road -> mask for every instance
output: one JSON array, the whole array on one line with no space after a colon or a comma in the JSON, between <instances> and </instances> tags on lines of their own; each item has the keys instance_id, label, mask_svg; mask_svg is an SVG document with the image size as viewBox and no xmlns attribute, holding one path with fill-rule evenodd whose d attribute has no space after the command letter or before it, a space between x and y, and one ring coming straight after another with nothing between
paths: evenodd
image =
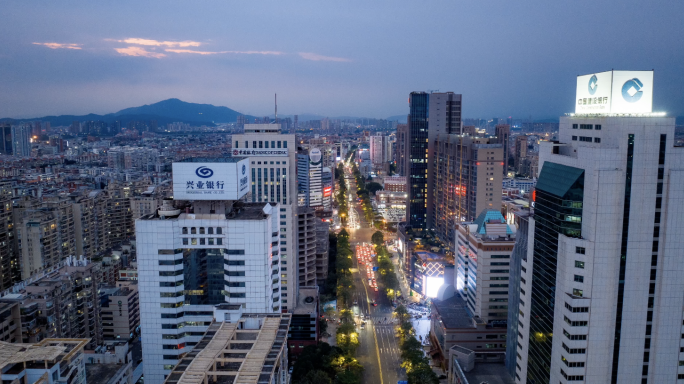
<instances>
[{"instance_id":1,"label":"road","mask_svg":"<svg viewBox=\"0 0 684 384\"><path fill-rule=\"evenodd\" d=\"M378 293L368 285L365 266L359 265L355 256L353 272L355 290L353 298L358 303L353 308L356 315L370 316L364 329L358 328L360 344L357 353L357 357L364 368L363 382L369 384L396 384L398 380L406 380L406 374L401 366L400 351L396 334L391 302L387 297L381 285ZM364 219L363 210L355 200L349 207L358 213L359 223L359 229L348 229L350 236L350 243L354 251L356 243L366 242L370 244L371 236L376 230ZM355 180L350 180L349 194L356 193ZM371 301L377 302L378 306L372 306ZM361 319L356 316L357 322Z\"/></svg>"}]
</instances>

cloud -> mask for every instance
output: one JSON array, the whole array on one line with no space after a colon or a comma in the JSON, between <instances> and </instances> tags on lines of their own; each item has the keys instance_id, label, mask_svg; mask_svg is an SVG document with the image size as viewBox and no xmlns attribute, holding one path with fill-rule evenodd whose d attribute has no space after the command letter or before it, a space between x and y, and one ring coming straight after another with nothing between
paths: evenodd
<instances>
[{"instance_id":1,"label":"cloud","mask_svg":"<svg viewBox=\"0 0 684 384\"><path fill-rule=\"evenodd\" d=\"M130 46L132 47L120 48L115 48L116 51L121 54L127 56L137 56L155 58L161 58L166 56L165 54L156 52L148 51L145 49L140 47L136 47Z\"/></svg>"},{"instance_id":2,"label":"cloud","mask_svg":"<svg viewBox=\"0 0 684 384\"><path fill-rule=\"evenodd\" d=\"M199 47L202 43L194 41L160 41L151 39L133 38L128 38L123 40L113 40L115 41L130 44L148 46L155 46L162 47L160 46L169 47Z\"/></svg>"},{"instance_id":3,"label":"cloud","mask_svg":"<svg viewBox=\"0 0 684 384\"><path fill-rule=\"evenodd\" d=\"M199 51L183 49L165 49L166 52L179 53L184 53L204 55L225 54L245 54L274 55L281 55L285 53L277 51Z\"/></svg>"},{"instance_id":4,"label":"cloud","mask_svg":"<svg viewBox=\"0 0 684 384\"><path fill-rule=\"evenodd\" d=\"M81 50L80 44L62 43L41 43L35 42L32 44L36 45L40 45L45 46L51 49L68 49Z\"/></svg>"},{"instance_id":5,"label":"cloud","mask_svg":"<svg viewBox=\"0 0 684 384\"><path fill-rule=\"evenodd\" d=\"M350 59L337 57L325 56L314 53L306 52L299 52L299 56L304 59L306 60L317 61L322 61L345 62L351 62L352 60Z\"/></svg>"}]
</instances>

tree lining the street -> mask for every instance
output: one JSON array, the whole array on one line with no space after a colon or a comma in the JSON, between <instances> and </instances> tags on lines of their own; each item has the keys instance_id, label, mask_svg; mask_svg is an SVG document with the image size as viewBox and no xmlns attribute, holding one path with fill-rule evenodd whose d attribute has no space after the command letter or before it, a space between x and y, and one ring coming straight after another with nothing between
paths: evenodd
<instances>
[{"instance_id":1,"label":"tree lining the street","mask_svg":"<svg viewBox=\"0 0 684 384\"><path fill-rule=\"evenodd\" d=\"M371 241L375 247L377 258L378 274L378 278L385 288L392 291L394 298L396 298L400 285L394 269L394 265L390 259L390 254L385 245L384 244L384 234L380 231L376 231L371 237Z\"/></svg>"},{"instance_id":2,"label":"tree lining the street","mask_svg":"<svg viewBox=\"0 0 684 384\"><path fill-rule=\"evenodd\" d=\"M363 369L356 358L347 356L341 347L331 346L327 343L318 343L320 344L305 347L293 367L292 376L292 383L297 384L356 384L360 383Z\"/></svg>"},{"instance_id":3,"label":"tree lining the street","mask_svg":"<svg viewBox=\"0 0 684 384\"><path fill-rule=\"evenodd\" d=\"M430 366L428 358L425 356L421 342L415 336L415 330L411 322L411 316L405 306L399 305L395 310L395 314L400 323L399 329L401 357L402 360L401 367L407 371L408 384L439 384L439 378Z\"/></svg>"}]
</instances>

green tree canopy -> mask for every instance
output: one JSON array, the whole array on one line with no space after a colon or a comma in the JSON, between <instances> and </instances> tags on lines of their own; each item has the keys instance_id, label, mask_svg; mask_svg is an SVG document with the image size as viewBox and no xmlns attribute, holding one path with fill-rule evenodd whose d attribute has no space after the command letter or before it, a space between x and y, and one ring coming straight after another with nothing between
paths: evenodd
<instances>
[{"instance_id":1,"label":"green tree canopy","mask_svg":"<svg viewBox=\"0 0 684 384\"><path fill-rule=\"evenodd\" d=\"M372 235L371 240L371 242L377 246L379 247L383 245L384 243L384 236L382 232L381 231L377 231Z\"/></svg>"},{"instance_id":2,"label":"green tree canopy","mask_svg":"<svg viewBox=\"0 0 684 384\"><path fill-rule=\"evenodd\" d=\"M382 190L384 189L382 185L376 182L371 182L366 184L366 188L371 194L375 194L377 191Z\"/></svg>"}]
</instances>

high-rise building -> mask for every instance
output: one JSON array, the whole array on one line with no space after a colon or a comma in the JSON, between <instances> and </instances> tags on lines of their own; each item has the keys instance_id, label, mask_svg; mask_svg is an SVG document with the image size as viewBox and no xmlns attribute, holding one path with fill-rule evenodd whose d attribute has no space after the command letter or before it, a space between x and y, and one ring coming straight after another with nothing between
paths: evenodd
<instances>
[{"instance_id":1,"label":"high-rise building","mask_svg":"<svg viewBox=\"0 0 684 384\"><path fill-rule=\"evenodd\" d=\"M12 155L22 157L27 157L31 155L31 151L30 136L32 127L27 124L20 124L18 125L14 125L11 127L12 139Z\"/></svg>"},{"instance_id":2,"label":"high-rise building","mask_svg":"<svg viewBox=\"0 0 684 384\"><path fill-rule=\"evenodd\" d=\"M300 287L307 286L317 286L316 271L317 248L316 239L316 225L318 221L313 207L299 206L297 212L298 244L297 253L298 275L298 282Z\"/></svg>"},{"instance_id":3,"label":"high-rise building","mask_svg":"<svg viewBox=\"0 0 684 384\"><path fill-rule=\"evenodd\" d=\"M379 166L386 162L387 154L387 136L381 135L370 136L370 151L371 163L375 166Z\"/></svg>"},{"instance_id":4,"label":"high-rise building","mask_svg":"<svg viewBox=\"0 0 684 384\"><path fill-rule=\"evenodd\" d=\"M450 134L441 134L434 138L433 174L434 186L430 193L433 202L430 206L430 228L434 229L437 237L452 247L454 243L454 229L460 221L473 221L484 209L500 209L501 201L503 150L502 145L497 143L492 144L492 139Z\"/></svg>"},{"instance_id":5,"label":"high-rise building","mask_svg":"<svg viewBox=\"0 0 684 384\"><path fill-rule=\"evenodd\" d=\"M407 152L408 140L408 124L397 124L397 131L396 150L394 160L396 163L396 168L397 174L403 176L407 176L407 158L408 150Z\"/></svg>"},{"instance_id":6,"label":"high-rise building","mask_svg":"<svg viewBox=\"0 0 684 384\"><path fill-rule=\"evenodd\" d=\"M510 154L510 146L509 142L510 136L510 125L504 124L499 124L495 126L495 130L496 142L503 144L503 158L504 162L503 171L504 177L507 173Z\"/></svg>"},{"instance_id":7,"label":"high-rise building","mask_svg":"<svg viewBox=\"0 0 684 384\"><path fill-rule=\"evenodd\" d=\"M507 321L508 307L509 267L510 257L515 241L515 235L499 210L483 210L474 222L463 222L457 225L456 230L457 236L456 243L456 269L455 284L456 290L466 304L469 312L478 317L488 324L503 324Z\"/></svg>"},{"instance_id":8,"label":"high-rise building","mask_svg":"<svg viewBox=\"0 0 684 384\"><path fill-rule=\"evenodd\" d=\"M684 178L684 148L674 146L675 118L651 113L652 71L612 72L578 77L578 106L575 114L561 117L558 141L540 143L540 173L534 194L534 216L530 220L529 238L533 243L521 265L520 304L512 312L519 312L519 341L516 381L520 383L675 383L684 376L681 364L684 287L681 236L684 226L683 204ZM580 95L588 90L595 95L591 98Z\"/></svg>"},{"instance_id":9,"label":"high-rise building","mask_svg":"<svg viewBox=\"0 0 684 384\"><path fill-rule=\"evenodd\" d=\"M282 311L291 310L296 303L298 282L297 251L297 183L292 177L297 174L297 147L294 134L282 134L279 125L275 124L265 125L245 124L245 134L237 134L232 136L233 142L233 157L249 157L251 177L250 191L246 201L255 202L267 202L280 204L279 220L280 224L280 262Z\"/></svg>"},{"instance_id":10,"label":"high-rise building","mask_svg":"<svg viewBox=\"0 0 684 384\"><path fill-rule=\"evenodd\" d=\"M308 149L302 149L297 152L297 174L298 196L298 206L304 206L311 207L318 210L323 210L323 195L322 172L322 156L321 151L317 148L312 148Z\"/></svg>"},{"instance_id":11,"label":"high-rise building","mask_svg":"<svg viewBox=\"0 0 684 384\"><path fill-rule=\"evenodd\" d=\"M167 199L156 214L144 216L136 221L138 276L140 289L141 325L143 332L143 352L145 381L161 383L179 361L180 355L190 351L198 343L212 321L216 305L227 303L240 305L247 311L255 313L272 313L281 311L280 233L280 204L266 202L246 203L239 200L248 193L250 182L249 159L230 158L194 159L173 163L174 200L182 209L175 208Z\"/></svg>"},{"instance_id":12,"label":"high-rise building","mask_svg":"<svg viewBox=\"0 0 684 384\"><path fill-rule=\"evenodd\" d=\"M422 92L412 92L409 97L410 111L408 118L408 133L406 162L407 162L406 170L408 179L408 188L409 202L407 212L407 221L414 230L427 230L427 206L428 184L428 128L429 94Z\"/></svg>"},{"instance_id":13,"label":"high-rise building","mask_svg":"<svg viewBox=\"0 0 684 384\"><path fill-rule=\"evenodd\" d=\"M521 173L521 169L522 171L527 157L528 145L527 139L528 139L527 135L522 134L515 137L514 158L514 165L516 173Z\"/></svg>"},{"instance_id":14,"label":"high-rise building","mask_svg":"<svg viewBox=\"0 0 684 384\"><path fill-rule=\"evenodd\" d=\"M0 185L0 289L3 290L9 289L12 285L21 280L20 263L20 258L15 251L15 237L12 196L13 197L11 182L2 182Z\"/></svg>"},{"instance_id":15,"label":"high-rise building","mask_svg":"<svg viewBox=\"0 0 684 384\"><path fill-rule=\"evenodd\" d=\"M12 143L12 126L8 123L0 123L0 155L13 155L12 148L13 148Z\"/></svg>"},{"instance_id":16,"label":"high-rise building","mask_svg":"<svg viewBox=\"0 0 684 384\"><path fill-rule=\"evenodd\" d=\"M435 189L438 188L435 177L436 141L440 135L458 134L462 134L462 117L461 112L462 95L451 92L444 93L431 93L429 96L428 144L428 152L426 157L428 162L427 167L426 215L428 228L434 228L435 217L433 217L435 201ZM453 226L448 230L453 232Z\"/></svg>"}]
</instances>

